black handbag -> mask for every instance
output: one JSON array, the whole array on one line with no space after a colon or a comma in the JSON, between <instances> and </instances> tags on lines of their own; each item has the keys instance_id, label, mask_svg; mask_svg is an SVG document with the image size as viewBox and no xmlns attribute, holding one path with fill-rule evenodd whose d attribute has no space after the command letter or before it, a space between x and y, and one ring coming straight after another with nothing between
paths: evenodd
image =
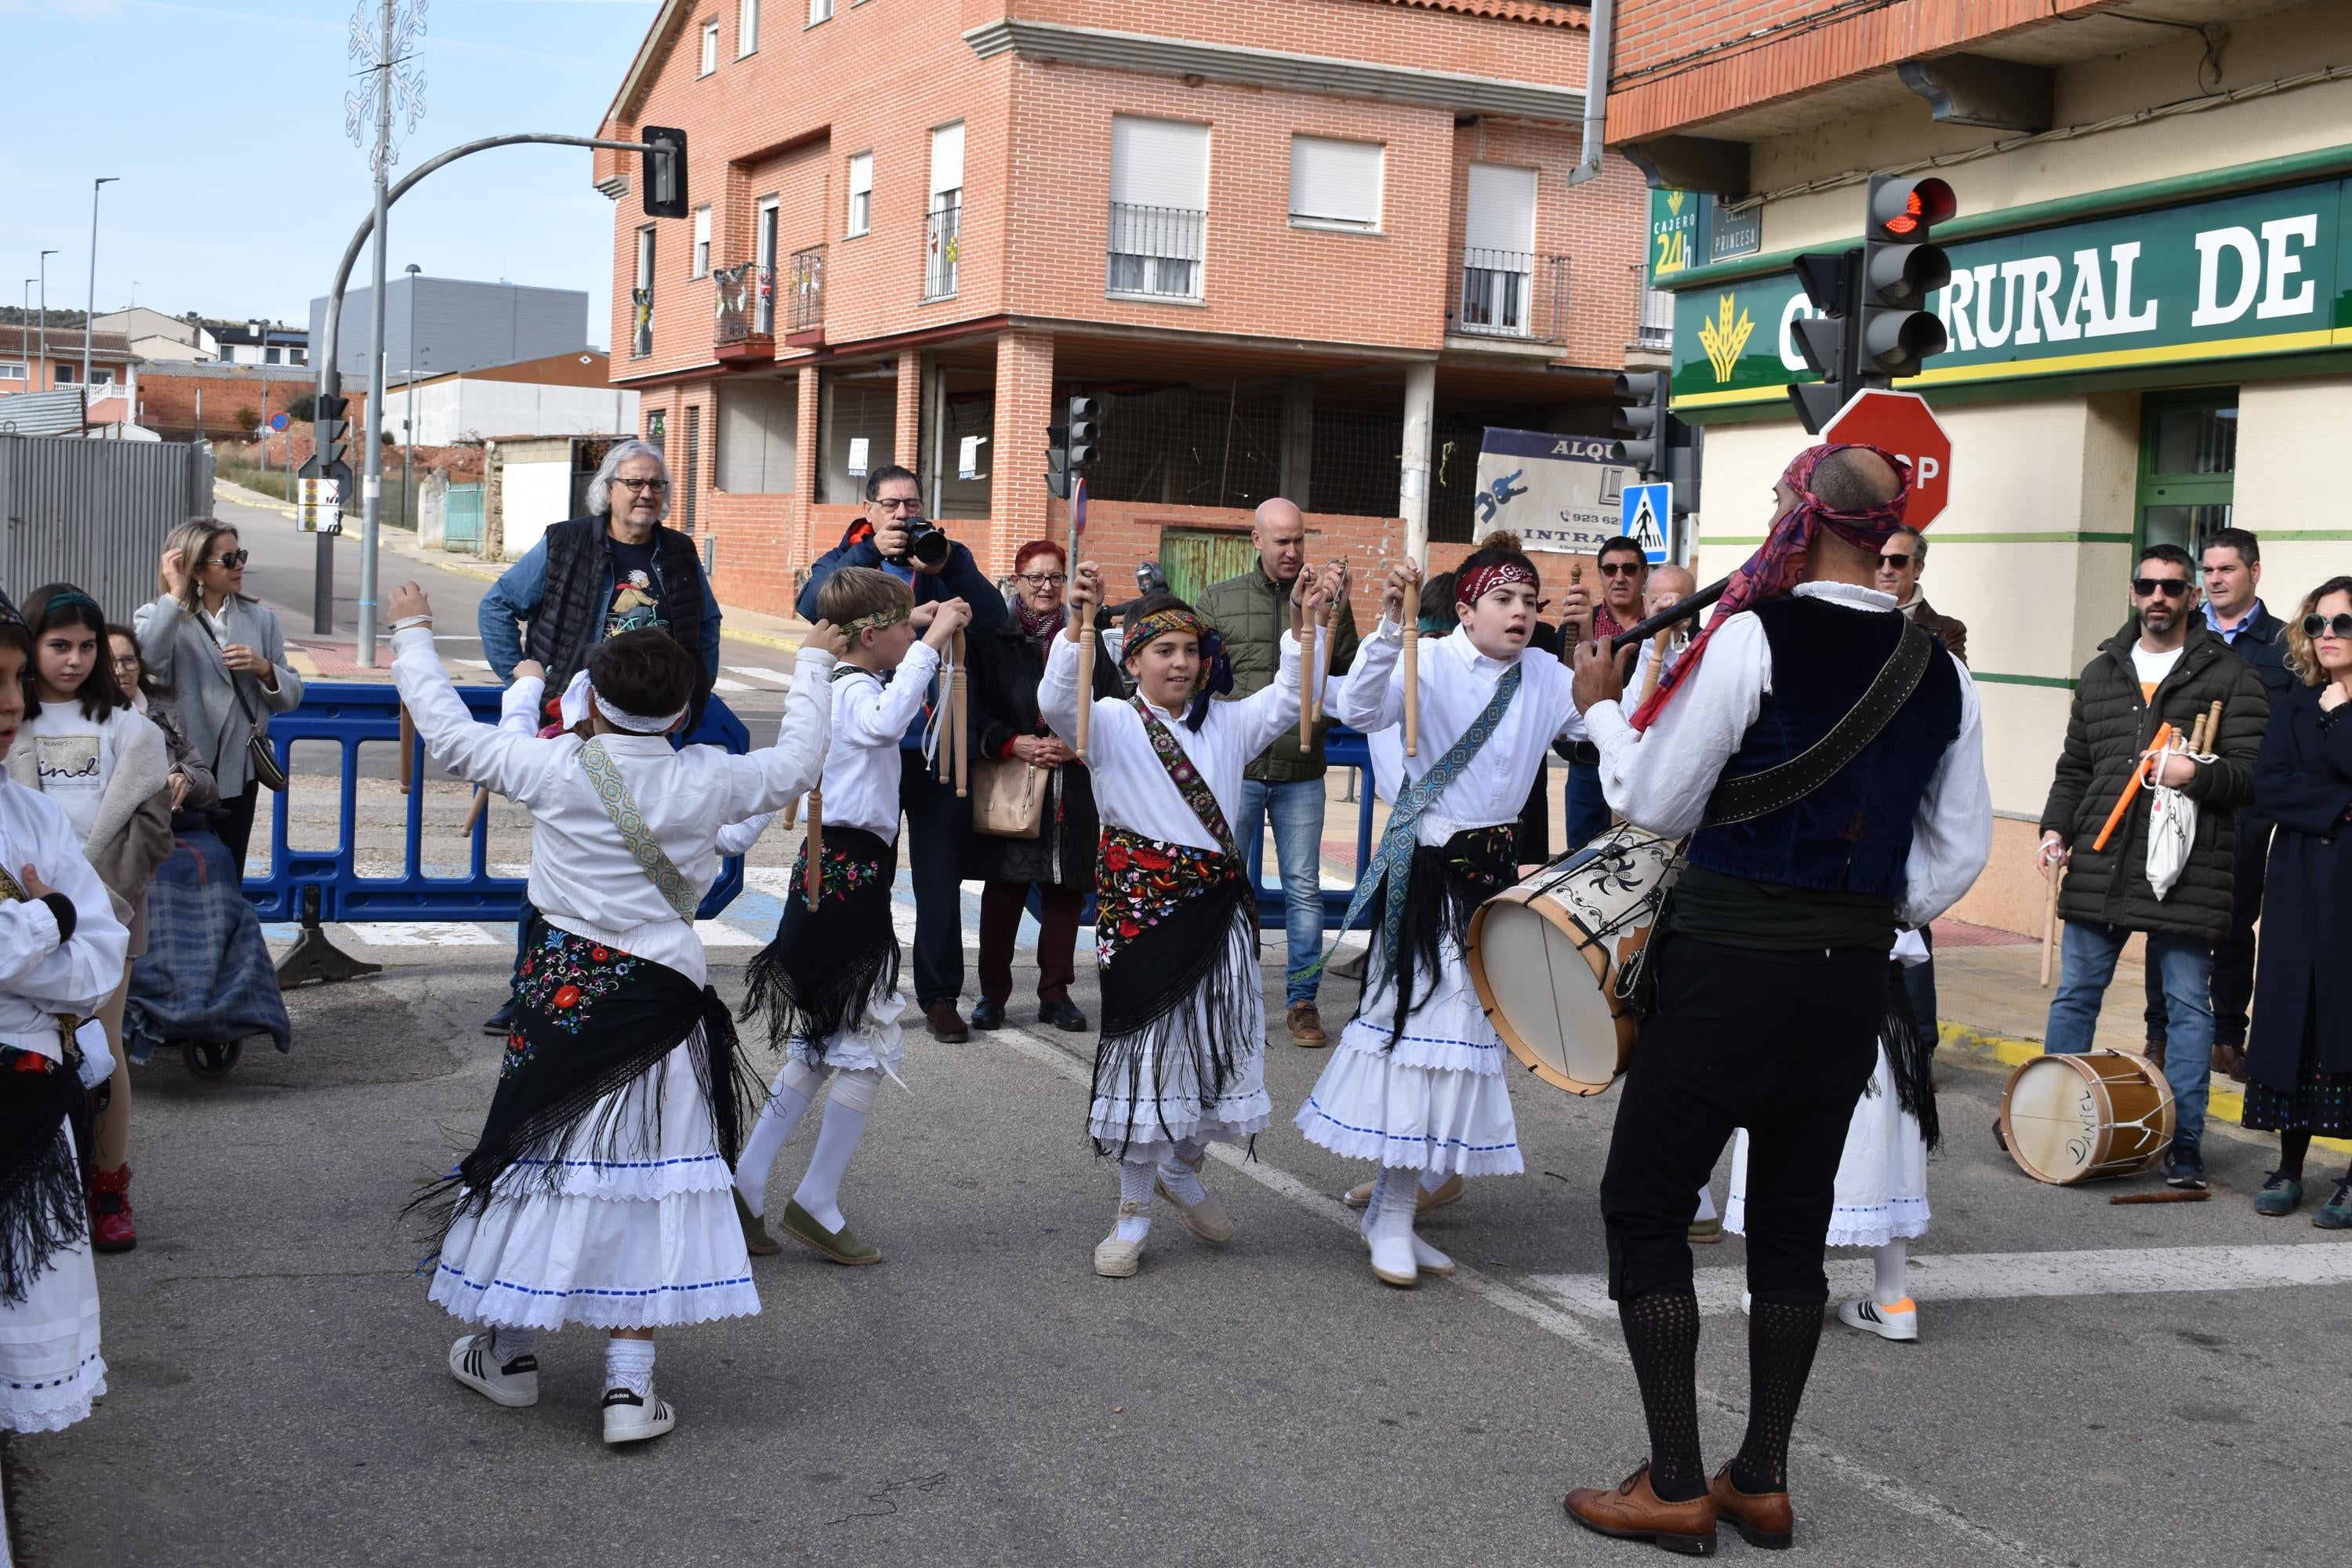
<instances>
[{"instance_id":1,"label":"black handbag","mask_svg":"<svg viewBox=\"0 0 2352 1568\"><path fill-rule=\"evenodd\" d=\"M246 749L249 773L255 780L272 792L284 793L288 778L265 731L263 721L256 717L236 671L230 670L230 682L249 728ZM192 606L190 610L219 650L222 647L220 637L201 608Z\"/></svg>"}]
</instances>

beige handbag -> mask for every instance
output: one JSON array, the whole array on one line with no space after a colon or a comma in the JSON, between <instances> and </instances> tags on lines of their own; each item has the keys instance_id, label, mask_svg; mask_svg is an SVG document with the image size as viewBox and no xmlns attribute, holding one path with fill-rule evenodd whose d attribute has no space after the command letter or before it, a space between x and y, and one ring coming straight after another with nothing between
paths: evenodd
<instances>
[{"instance_id":1,"label":"beige handbag","mask_svg":"<svg viewBox=\"0 0 2352 1568\"><path fill-rule=\"evenodd\" d=\"M971 779L971 831L986 836L1034 840L1041 835L1047 769L1016 759L982 758L972 761Z\"/></svg>"}]
</instances>

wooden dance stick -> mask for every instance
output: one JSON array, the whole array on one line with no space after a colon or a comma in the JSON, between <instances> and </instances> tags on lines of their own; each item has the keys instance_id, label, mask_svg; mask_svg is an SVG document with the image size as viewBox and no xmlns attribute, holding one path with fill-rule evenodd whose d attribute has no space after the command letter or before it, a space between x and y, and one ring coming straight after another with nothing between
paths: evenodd
<instances>
[{"instance_id":1,"label":"wooden dance stick","mask_svg":"<svg viewBox=\"0 0 2352 1568\"><path fill-rule=\"evenodd\" d=\"M806 795L806 836L803 881L806 907L812 914L818 911L821 894L823 841L823 825L821 790L814 785Z\"/></svg>"},{"instance_id":2,"label":"wooden dance stick","mask_svg":"<svg viewBox=\"0 0 2352 1568\"><path fill-rule=\"evenodd\" d=\"M485 787L478 785L474 791L461 831L461 837L469 837L485 815L490 792Z\"/></svg>"},{"instance_id":3,"label":"wooden dance stick","mask_svg":"<svg viewBox=\"0 0 2352 1568\"><path fill-rule=\"evenodd\" d=\"M1671 628L1659 630L1653 640L1651 661L1645 675L1640 701L1645 704L1652 698L1660 683L1672 632Z\"/></svg>"},{"instance_id":4,"label":"wooden dance stick","mask_svg":"<svg viewBox=\"0 0 2352 1568\"><path fill-rule=\"evenodd\" d=\"M956 793L959 798L967 797L968 790L966 749L968 739L968 677L965 664L966 649L966 633L960 629L953 636L955 657L950 701L954 751L952 768Z\"/></svg>"},{"instance_id":5,"label":"wooden dance stick","mask_svg":"<svg viewBox=\"0 0 2352 1568\"><path fill-rule=\"evenodd\" d=\"M795 826L799 809L799 800L795 799L786 803L780 814L781 825L788 831Z\"/></svg>"},{"instance_id":6,"label":"wooden dance stick","mask_svg":"<svg viewBox=\"0 0 2352 1568\"><path fill-rule=\"evenodd\" d=\"M2195 753L2202 751L2208 721L2207 714L2200 712L2195 718L2185 745L2186 752Z\"/></svg>"},{"instance_id":7,"label":"wooden dance stick","mask_svg":"<svg viewBox=\"0 0 2352 1568\"><path fill-rule=\"evenodd\" d=\"M413 717L404 703L398 707L399 736L398 787L401 794L406 795L412 792L416 732Z\"/></svg>"},{"instance_id":8,"label":"wooden dance stick","mask_svg":"<svg viewBox=\"0 0 2352 1568\"><path fill-rule=\"evenodd\" d=\"M2224 700L2217 699L2210 705L2207 725L2202 733L2203 745L2190 747L2192 751L2203 754L2218 749L2219 738L2224 710Z\"/></svg>"},{"instance_id":9,"label":"wooden dance stick","mask_svg":"<svg viewBox=\"0 0 2352 1568\"><path fill-rule=\"evenodd\" d=\"M2122 819L2130 803L2142 786L2145 771L2143 763L2136 763L2130 778L2094 843L2095 851L2105 849L2110 837ZM2174 733L2171 723L2165 722L2160 724L2151 743L2150 751L2160 752L2166 749Z\"/></svg>"},{"instance_id":10,"label":"wooden dance stick","mask_svg":"<svg viewBox=\"0 0 2352 1568\"><path fill-rule=\"evenodd\" d=\"M1337 618L1339 607L1338 595L1345 591L1347 563L1344 560L1339 564L1339 583L1334 588L1334 598L1326 605L1323 619L1323 635L1316 653L1317 678L1313 689L1313 708L1315 720L1319 723L1324 716L1324 700L1331 667L1333 645L1336 640Z\"/></svg>"},{"instance_id":11,"label":"wooden dance stick","mask_svg":"<svg viewBox=\"0 0 2352 1568\"><path fill-rule=\"evenodd\" d=\"M2052 982L2053 954L2056 949L2058 927L2057 916L2063 865L2053 862L2047 869L2047 887L2039 985L2047 989Z\"/></svg>"},{"instance_id":12,"label":"wooden dance stick","mask_svg":"<svg viewBox=\"0 0 2352 1568\"><path fill-rule=\"evenodd\" d=\"M1404 612L1402 655L1403 683L1405 753L1411 757L1417 757L1418 717L1418 625L1417 607L1408 605Z\"/></svg>"},{"instance_id":13,"label":"wooden dance stick","mask_svg":"<svg viewBox=\"0 0 2352 1568\"><path fill-rule=\"evenodd\" d=\"M1318 618L1295 600L1291 613L1293 637L1301 648L1298 671L1299 697L1298 742L1302 750L1311 749L1314 717L1314 635Z\"/></svg>"},{"instance_id":14,"label":"wooden dance stick","mask_svg":"<svg viewBox=\"0 0 2352 1568\"><path fill-rule=\"evenodd\" d=\"M2185 1203L2204 1202L2213 1196L2210 1189L2174 1190L2162 1190L2119 1194L2109 1197L2110 1205Z\"/></svg>"}]
</instances>

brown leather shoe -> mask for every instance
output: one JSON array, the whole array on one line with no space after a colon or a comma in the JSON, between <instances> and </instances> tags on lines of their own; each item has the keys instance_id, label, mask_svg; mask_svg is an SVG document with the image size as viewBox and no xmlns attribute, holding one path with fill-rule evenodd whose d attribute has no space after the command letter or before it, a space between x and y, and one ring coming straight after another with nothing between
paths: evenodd
<instances>
[{"instance_id":1,"label":"brown leather shoe","mask_svg":"<svg viewBox=\"0 0 2352 1568\"><path fill-rule=\"evenodd\" d=\"M1761 1549L1775 1550L1790 1548L1793 1540L1793 1511L1787 1491L1752 1494L1740 1491L1731 1478L1731 1464L1727 1461L1716 1474L1709 1486L1709 1497L1719 1518L1727 1519L1749 1545Z\"/></svg>"},{"instance_id":2,"label":"brown leather shoe","mask_svg":"<svg viewBox=\"0 0 2352 1568\"><path fill-rule=\"evenodd\" d=\"M2242 1045L2217 1041L2213 1050L2212 1069L2223 1073L2233 1081L2242 1084L2248 1082L2247 1059Z\"/></svg>"},{"instance_id":3,"label":"brown leather shoe","mask_svg":"<svg viewBox=\"0 0 2352 1568\"><path fill-rule=\"evenodd\" d=\"M1293 1044L1311 1049L1328 1045L1328 1037L1321 1023L1317 1004L1310 1000L1293 1004L1287 1008L1286 1024Z\"/></svg>"},{"instance_id":4,"label":"brown leather shoe","mask_svg":"<svg viewBox=\"0 0 2352 1568\"><path fill-rule=\"evenodd\" d=\"M1598 1533L1620 1539L1646 1540L1665 1550L1689 1555L1712 1555L1717 1544L1717 1504L1708 1495L1685 1502L1669 1503L1659 1499L1651 1486L1647 1460L1617 1487L1576 1489L1566 1495L1563 1506L1575 1521Z\"/></svg>"},{"instance_id":5,"label":"brown leather shoe","mask_svg":"<svg viewBox=\"0 0 2352 1568\"><path fill-rule=\"evenodd\" d=\"M929 1004L925 1010L926 1022L929 1032L935 1039L944 1043L962 1043L970 1039L970 1029L964 1018L961 1016L953 1000L942 999Z\"/></svg>"},{"instance_id":6,"label":"brown leather shoe","mask_svg":"<svg viewBox=\"0 0 2352 1568\"><path fill-rule=\"evenodd\" d=\"M2160 1037L2147 1038L2144 1047L2145 1059L2160 1072L2165 1067L2168 1049L2168 1038Z\"/></svg>"}]
</instances>

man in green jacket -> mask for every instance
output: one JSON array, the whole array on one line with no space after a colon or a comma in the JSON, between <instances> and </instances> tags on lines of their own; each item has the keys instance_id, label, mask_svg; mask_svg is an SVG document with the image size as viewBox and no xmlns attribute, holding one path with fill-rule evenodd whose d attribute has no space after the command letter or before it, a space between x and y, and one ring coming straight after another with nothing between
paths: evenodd
<instances>
[{"instance_id":1,"label":"man in green jacket","mask_svg":"<svg viewBox=\"0 0 2352 1568\"><path fill-rule=\"evenodd\" d=\"M2040 867L2045 878L2068 866L2059 908L2064 925L2062 975L2051 1005L2044 1049L2053 1055L2090 1051L2103 997L2128 935L2147 933L2147 963L2162 976L2170 1044L2162 1067L2175 1095L2178 1120L2167 1173L2169 1185L2195 1190L2206 1185L2201 1149L2214 1031L2210 980L2215 947L2230 935L2236 813L2253 799L2252 772L2268 716L2262 679L2197 614L2196 563L2178 545L2150 544L2141 551L2131 586L2135 615L2084 669L2074 695L2064 745L2041 821ZM2136 794L2102 850L2094 845L2161 721L2184 737L2218 700L2223 707L2217 734L2204 742L2209 763L2176 752L2163 758L2156 783L2175 787L2199 808L2187 867L2167 893L2158 897L2147 877L2150 791Z\"/></svg>"},{"instance_id":2,"label":"man in green jacket","mask_svg":"<svg viewBox=\"0 0 2352 1568\"><path fill-rule=\"evenodd\" d=\"M1311 1048L1328 1044L1316 1001L1319 974L1310 972L1318 956L1325 931L1319 861L1326 799L1324 738L1328 720L1316 725L1311 747L1302 747L1295 731L1286 733L1246 768L1239 815L1231 825L1243 849L1262 841L1265 823L1272 819L1286 911L1286 1024L1294 1044ZM1251 535L1260 558L1255 570L1205 588L1195 608L1218 629L1231 660L1235 699L1261 690L1272 681L1279 667L1279 638L1290 624L1291 602L1306 561L1306 523L1299 507L1276 497L1257 507ZM1346 671L1359 643L1349 605L1340 606L1332 640L1332 671Z\"/></svg>"}]
</instances>

